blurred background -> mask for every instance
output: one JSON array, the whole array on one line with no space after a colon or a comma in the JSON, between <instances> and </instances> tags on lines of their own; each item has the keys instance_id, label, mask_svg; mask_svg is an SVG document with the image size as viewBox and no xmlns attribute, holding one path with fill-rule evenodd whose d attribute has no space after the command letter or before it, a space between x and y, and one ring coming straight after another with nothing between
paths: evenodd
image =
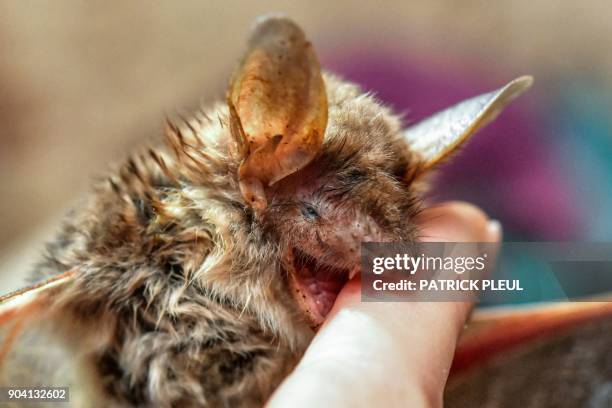
<instances>
[{"instance_id":1,"label":"blurred background","mask_svg":"<svg viewBox=\"0 0 612 408\"><path fill-rule=\"evenodd\" d=\"M99 1L1 1L0 6L0 186L0 287L3 291L17 287L71 202L86 190L93 177L105 173L108 163L123 158L132 147L160 137L164 116L178 112L187 114L198 106L222 98L229 74L243 50L247 33L256 16L279 10L298 20L314 44L324 67L358 83L403 114L408 124L459 100L497 88L521 74L533 74L536 86L475 138L458 158L442 170L432 200L464 199L480 205L493 217L502 221L507 241L612 241L612 71L612 3L605 1L520 0L511 2L463 1L395 1L355 2L343 0L298 2L260 1L103 2Z\"/></svg>"}]
</instances>

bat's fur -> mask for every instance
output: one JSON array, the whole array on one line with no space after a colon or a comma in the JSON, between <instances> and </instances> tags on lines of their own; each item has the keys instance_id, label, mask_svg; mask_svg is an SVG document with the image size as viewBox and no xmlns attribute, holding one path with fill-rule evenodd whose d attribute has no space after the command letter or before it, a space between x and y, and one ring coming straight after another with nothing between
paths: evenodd
<instances>
[{"instance_id":1,"label":"bat's fur","mask_svg":"<svg viewBox=\"0 0 612 408\"><path fill-rule=\"evenodd\" d=\"M134 155L109 178L100 183L86 202L71 214L36 272L38 279L76 268L78 273L73 284L56 300L55 308L80 325L76 335L95 371L111 404L143 406L260 406L296 363L314 334L288 292L287 276L279 260L290 245L306 245L320 257L356 263L359 242L365 237L399 241L415 240L417 233L412 220L420 209L416 185L419 163L401 138L399 118L358 87L325 74L329 106L329 119L322 150L307 167L283 180L270 190L268 209L256 215L240 195L236 173L241 159L228 130L226 105L220 104L176 125L169 122L167 132L168 147L159 147ZM350 244L340 249L339 237ZM316 211L304 211L304 206L315 207ZM352 234L348 242L342 231Z\"/></svg>"}]
</instances>

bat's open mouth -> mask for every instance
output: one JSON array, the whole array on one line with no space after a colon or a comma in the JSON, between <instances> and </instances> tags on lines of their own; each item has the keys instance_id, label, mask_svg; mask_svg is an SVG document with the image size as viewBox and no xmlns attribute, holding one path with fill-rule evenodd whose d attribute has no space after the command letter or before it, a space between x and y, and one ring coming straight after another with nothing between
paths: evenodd
<instances>
[{"instance_id":1,"label":"bat's open mouth","mask_svg":"<svg viewBox=\"0 0 612 408\"><path fill-rule=\"evenodd\" d=\"M343 287L358 271L357 267L350 269L336 266L329 263L324 263L321 259L293 247L286 261L289 272L289 283L290 289L299 307L303 311L311 325L316 327L323 323L324 319L330 311L339 293Z\"/></svg>"}]
</instances>

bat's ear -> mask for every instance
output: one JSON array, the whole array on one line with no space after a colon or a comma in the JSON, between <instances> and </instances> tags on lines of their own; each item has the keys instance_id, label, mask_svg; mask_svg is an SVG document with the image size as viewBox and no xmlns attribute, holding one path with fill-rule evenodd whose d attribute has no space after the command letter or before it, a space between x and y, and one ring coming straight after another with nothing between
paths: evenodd
<instances>
[{"instance_id":1,"label":"bat's ear","mask_svg":"<svg viewBox=\"0 0 612 408\"><path fill-rule=\"evenodd\" d=\"M468 99L437 113L410 127L404 131L404 136L411 150L420 155L423 161L420 171L427 171L447 157L481 128L497 117L505 106L531 86L534 79L530 76L523 76L512 81L500 89Z\"/></svg>"},{"instance_id":2,"label":"bat's ear","mask_svg":"<svg viewBox=\"0 0 612 408\"><path fill-rule=\"evenodd\" d=\"M269 16L258 20L250 39L248 49L231 81L227 97L230 114L231 131L237 143L242 159L238 174L241 193L246 201L257 211L266 208L265 187L303 168L314 158L321 146L327 122L327 98L319 63L311 45L300 28L289 19L277 16Z\"/></svg>"}]
</instances>

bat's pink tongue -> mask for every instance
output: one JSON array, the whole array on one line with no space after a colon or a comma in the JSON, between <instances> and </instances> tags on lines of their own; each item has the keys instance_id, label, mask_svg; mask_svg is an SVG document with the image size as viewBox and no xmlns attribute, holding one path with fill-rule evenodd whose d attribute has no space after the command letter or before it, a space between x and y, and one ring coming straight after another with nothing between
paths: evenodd
<instances>
[{"instance_id":1,"label":"bat's pink tongue","mask_svg":"<svg viewBox=\"0 0 612 408\"><path fill-rule=\"evenodd\" d=\"M295 269L290 275L290 282L292 293L299 306L305 313L313 326L319 326L323 321L332 308L335 301L338 295L348 280L349 276L348 270L334 268L327 265L320 264L314 258L304 254L296 254L293 264Z\"/></svg>"},{"instance_id":2,"label":"bat's pink tongue","mask_svg":"<svg viewBox=\"0 0 612 408\"><path fill-rule=\"evenodd\" d=\"M339 279L339 277L332 272L315 270L313 276L306 278L301 282L306 285L311 295L311 300L316 310L323 317L327 315L331 309L336 298L345 283L345 279Z\"/></svg>"},{"instance_id":3,"label":"bat's pink tongue","mask_svg":"<svg viewBox=\"0 0 612 408\"><path fill-rule=\"evenodd\" d=\"M321 291L317 288L312 288L312 285L306 288L299 283L297 284L300 297L297 298L298 303L303 310L307 313L311 322L317 325L322 322L331 309L336 296L335 294L325 291Z\"/></svg>"}]
</instances>

